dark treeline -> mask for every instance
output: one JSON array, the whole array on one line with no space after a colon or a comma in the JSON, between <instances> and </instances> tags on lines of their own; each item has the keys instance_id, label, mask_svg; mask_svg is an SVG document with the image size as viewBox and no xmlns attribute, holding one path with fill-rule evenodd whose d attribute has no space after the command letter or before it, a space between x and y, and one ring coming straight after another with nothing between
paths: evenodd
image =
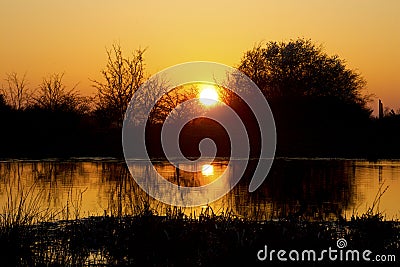
<instances>
[{"instance_id":1,"label":"dark treeline","mask_svg":"<svg viewBox=\"0 0 400 267\"><path fill-rule=\"evenodd\" d=\"M347 68L345 62L337 56L328 56L321 47L314 44L310 40L299 39L285 43L270 42L264 45L258 45L246 53L240 62L239 69L249 76L260 88L270 103L276 123L278 140L277 148L278 154L282 156L335 157L357 157L374 159L384 157L399 157L400 142L398 138L400 131L400 115L387 109L384 116L379 119L374 118L368 104L373 96L364 94L366 82L358 72Z\"/></svg>"},{"instance_id":2,"label":"dark treeline","mask_svg":"<svg viewBox=\"0 0 400 267\"><path fill-rule=\"evenodd\" d=\"M75 87L67 88L63 82L63 74L52 74L44 78L36 89L29 88L25 75L20 78L17 73L6 74L6 86L2 86L0 93L0 123L1 127L0 138L0 157L59 157L82 156L122 156L121 131L123 115L134 92L143 82L143 50L134 51L131 58L123 58L120 45L115 45L107 51L108 59L107 64L102 73L103 81L92 80L93 86L97 88L97 94L93 97L81 96Z\"/></svg>"},{"instance_id":3,"label":"dark treeline","mask_svg":"<svg viewBox=\"0 0 400 267\"><path fill-rule=\"evenodd\" d=\"M330 56L309 40L300 39L282 43L270 42L258 45L246 52L237 67L252 79L260 88L271 106L277 127L277 156L385 158L400 157L400 113L387 108L379 119L372 116L372 112L367 106L372 97L363 93L366 83L360 74L347 68L345 62L337 56ZM94 97L82 97L74 87L70 89L63 84L63 74L55 74L45 77L35 91L30 88L26 78L15 73L7 74L0 92L0 157L58 157L81 156L122 156L121 131L124 114L128 104L134 93L145 80L143 50L135 50L130 57L124 57L120 45L115 45L107 51L107 65L102 71L102 80L92 80L93 86L98 90ZM184 128L180 138L182 151L189 156L199 156L198 143L204 137L213 138L217 144L219 156L228 156L230 148L226 132L219 126L212 123L200 123L200 119ZM167 114L173 106L187 99L171 92L165 100L156 107L148 123L149 135L147 141L151 156L162 156L159 135L161 127L160 114ZM234 95L221 92L223 100L233 108L245 123L250 136L252 156L257 156L260 136L257 124L248 107Z\"/></svg>"},{"instance_id":4,"label":"dark treeline","mask_svg":"<svg viewBox=\"0 0 400 267\"><path fill-rule=\"evenodd\" d=\"M2 107L1 118L0 117L2 128L0 135L1 148L0 153L0 157L61 157L94 155L118 155L120 148L120 142L115 142L120 136L119 131L112 127L106 127L101 119L96 117L91 114L80 114L75 111L55 110L51 111L37 107L28 108L22 111Z\"/></svg>"}]
</instances>

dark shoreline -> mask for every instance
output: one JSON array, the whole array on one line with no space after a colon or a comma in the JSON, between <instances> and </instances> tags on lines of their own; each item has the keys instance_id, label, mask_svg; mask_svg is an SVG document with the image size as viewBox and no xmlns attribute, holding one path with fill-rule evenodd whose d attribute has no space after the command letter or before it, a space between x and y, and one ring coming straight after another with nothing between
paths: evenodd
<instances>
[{"instance_id":1,"label":"dark shoreline","mask_svg":"<svg viewBox=\"0 0 400 267\"><path fill-rule=\"evenodd\" d=\"M110 156L56 156L52 157L40 156L34 157L0 157L0 161L4 162L7 161L64 161L125 161L124 157ZM365 161L372 162L385 160L394 161L400 161L400 157L383 157L375 159L366 158L360 157L318 157L288 156L276 156L273 160L320 160L349 161ZM167 161L166 158L159 157L150 158L151 161ZM229 157L215 157L216 160L229 160ZM133 158L132 160L136 160L140 161L145 159ZM252 157L248 160L257 160L260 158L252 158ZM197 157L187 157L190 159L197 159Z\"/></svg>"},{"instance_id":2,"label":"dark shoreline","mask_svg":"<svg viewBox=\"0 0 400 267\"><path fill-rule=\"evenodd\" d=\"M133 216L104 216L54 222L46 222L28 226L19 225L9 228L0 227L0 253L3 253L2 261L10 266L31 265L61 266L68 265L80 266L84 265L119 266L124 265L149 266L264 266L272 263L276 266L287 266L278 260L262 262L257 260L257 252L267 246L271 249L300 250L321 250L329 247L336 248L336 241L340 238L346 238L349 249L370 250L375 254L395 255L399 258L398 251L400 232L400 221L384 221L377 215L354 218L350 221L310 222L284 219L277 221L268 221L258 222L245 220L228 213L217 215L205 212L194 219L177 212L164 216L157 216L150 210L143 210L141 214ZM337 265L337 263L327 260L320 262L291 262L296 266L308 266ZM341 262L340 266L364 266L366 262ZM393 262L383 266L398 266Z\"/></svg>"}]
</instances>

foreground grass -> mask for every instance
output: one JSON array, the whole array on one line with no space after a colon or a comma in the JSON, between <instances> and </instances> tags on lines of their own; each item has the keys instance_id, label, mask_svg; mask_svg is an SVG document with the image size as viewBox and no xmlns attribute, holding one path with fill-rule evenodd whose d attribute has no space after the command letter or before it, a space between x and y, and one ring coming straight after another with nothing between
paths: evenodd
<instances>
[{"instance_id":1,"label":"foreground grass","mask_svg":"<svg viewBox=\"0 0 400 267\"><path fill-rule=\"evenodd\" d=\"M266 266L283 266L281 262L261 262L257 260L257 252L266 245L271 249L314 249L319 251L331 247L336 249L336 239L343 238L347 239L349 249L370 250L375 254L392 254L397 256L397 264L400 258L399 252L400 242L400 224L396 222L383 221L379 214L366 214L360 217L353 218L349 221L321 222L306 222L297 219L259 222L241 219L229 213L215 214L208 208L195 218L186 216L177 209L173 211L167 210L167 216L158 216L148 207L135 216L103 216L80 219L31 224L3 225L0 229L0 244L1 266L89 266L121 265L146 266ZM291 266L316 266L316 263L292 262ZM386 263L379 266L399 266L395 263ZM337 262L332 265L346 265ZM357 264L351 261L352 266Z\"/></svg>"},{"instance_id":2,"label":"foreground grass","mask_svg":"<svg viewBox=\"0 0 400 267\"><path fill-rule=\"evenodd\" d=\"M314 250L318 253L330 247L337 249L336 241L341 237L348 241L346 249L369 250L375 255L395 255L397 262L380 263L379 266L399 266L400 256L400 221L385 221L379 210L379 201L386 190L382 185L371 207L362 216L353 216L349 221L340 218L335 221L315 221L308 218L291 215L284 219L264 221L247 219L226 211L215 214L211 207L205 207L200 214L185 215L183 209L166 207L162 216L157 214L147 200L136 201L131 215L124 214L120 205L109 213L115 216L100 216L84 218L79 217L79 210L83 192L78 193L78 197L72 197L72 192L65 209L55 212L48 208L42 209L39 203L40 195L34 194L34 188L12 190L11 187L6 188L8 199L0 213L0 266L269 266L320 266L325 265L338 266L364 266L366 262L332 262L327 259L322 262L279 262L276 257L274 261L259 261L256 254L267 245L269 251L288 250ZM368 266L377 266L375 261Z\"/></svg>"}]
</instances>

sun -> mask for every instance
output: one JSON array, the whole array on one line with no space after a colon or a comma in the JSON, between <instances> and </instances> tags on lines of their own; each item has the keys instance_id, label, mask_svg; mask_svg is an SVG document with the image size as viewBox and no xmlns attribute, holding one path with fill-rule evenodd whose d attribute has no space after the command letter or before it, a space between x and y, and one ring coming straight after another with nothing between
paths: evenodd
<instances>
[{"instance_id":1,"label":"sun","mask_svg":"<svg viewBox=\"0 0 400 267\"><path fill-rule=\"evenodd\" d=\"M212 106L219 102L219 96L217 91L215 87L210 85L208 85L202 88L199 95L199 99L202 104L206 106Z\"/></svg>"}]
</instances>

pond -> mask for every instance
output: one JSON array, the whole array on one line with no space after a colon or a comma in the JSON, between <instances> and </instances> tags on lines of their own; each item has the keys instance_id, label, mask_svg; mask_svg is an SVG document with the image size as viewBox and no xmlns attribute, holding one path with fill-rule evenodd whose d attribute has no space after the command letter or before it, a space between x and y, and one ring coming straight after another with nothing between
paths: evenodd
<instances>
[{"instance_id":1,"label":"pond","mask_svg":"<svg viewBox=\"0 0 400 267\"><path fill-rule=\"evenodd\" d=\"M340 217L348 219L353 215L361 215L371 208L382 213L390 220L399 218L400 206L400 160L384 160L373 162L363 160L327 159L278 158L274 162L267 178L262 185L253 193L247 192L250 180L246 174L228 194L208 205L209 209L216 213L229 212L238 216L259 220L278 219L293 216L310 220L334 220ZM51 211L55 219L71 219L99 215L124 215L137 214L147 204L160 215L166 214L172 208L148 196L136 183L129 172L124 161L106 158L78 158L67 160L52 159L40 160L8 160L0 162L0 214L17 208L22 198L27 209L38 211ZM235 165L221 158L206 166L201 166L200 171L195 173L181 171L178 175L175 167L164 161L154 161L153 163L158 173L171 182L183 186L199 186L208 184L225 171L234 171ZM151 166L141 161L131 163L135 174L145 178ZM181 209L185 214L196 216L208 206L202 206Z\"/></svg>"}]
</instances>

